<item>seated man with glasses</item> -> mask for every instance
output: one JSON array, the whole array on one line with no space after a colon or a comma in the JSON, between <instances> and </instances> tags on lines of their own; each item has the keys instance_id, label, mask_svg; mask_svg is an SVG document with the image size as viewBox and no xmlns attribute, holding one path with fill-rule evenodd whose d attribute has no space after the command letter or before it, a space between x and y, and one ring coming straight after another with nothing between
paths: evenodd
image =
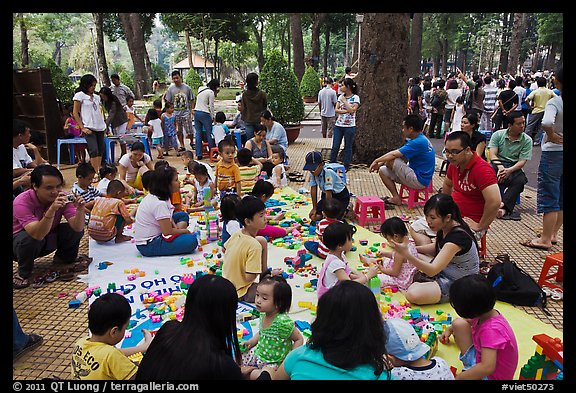
<instances>
[{"instance_id":1,"label":"seated man with glasses","mask_svg":"<svg viewBox=\"0 0 576 393\"><path fill-rule=\"evenodd\" d=\"M442 189L442 193L451 195L458 206L463 218L475 234L477 240L480 240L496 217L501 200L500 191L495 173L490 164L481 158L471 147L471 137L464 131L455 131L448 135L445 144L445 153L449 163ZM410 232L417 246L430 243L431 238L417 229L428 225L420 219L412 224Z\"/></svg>"},{"instance_id":2,"label":"seated man with glasses","mask_svg":"<svg viewBox=\"0 0 576 393\"><path fill-rule=\"evenodd\" d=\"M377 171L383 182L392 195L390 198L386 197L385 200L386 204L397 205L403 204L395 184L402 184L410 188L421 190L427 188L432 181L435 165L435 154L434 147L426 137L422 134L423 122L419 115L412 114L406 116L403 121L402 128L402 137L408 141L402 147L391 151L375 159L370 165L369 170L371 173Z\"/></svg>"}]
</instances>

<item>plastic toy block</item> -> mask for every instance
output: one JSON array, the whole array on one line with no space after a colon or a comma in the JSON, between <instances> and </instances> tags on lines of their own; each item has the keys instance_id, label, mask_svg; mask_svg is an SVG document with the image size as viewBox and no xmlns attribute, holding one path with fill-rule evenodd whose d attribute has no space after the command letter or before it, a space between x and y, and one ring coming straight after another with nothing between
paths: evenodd
<instances>
[{"instance_id":1,"label":"plastic toy block","mask_svg":"<svg viewBox=\"0 0 576 393\"><path fill-rule=\"evenodd\" d=\"M295 323L295 325L301 332L307 329L311 329L311 325L308 322L300 320L296 320Z\"/></svg>"},{"instance_id":2,"label":"plastic toy block","mask_svg":"<svg viewBox=\"0 0 576 393\"><path fill-rule=\"evenodd\" d=\"M132 281L136 279L136 275L135 274L131 274L127 276L127 280L130 281Z\"/></svg>"},{"instance_id":3,"label":"plastic toy block","mask_svg":"<svg viewBox=\"0 0 576 393\"><path fill-rule=\"evenodd\" d=\"M114 291L116 290L116 284L114 283L109 283L107 287L109 290Z\"/></svg>"},{"instance_id":4,"label":"plastic toy block","mask_svg":"<svg viewBox=\"0 0 576 393\"><path fill-rule=\"evenodd\" d=\"M132 332L126 331L125 334L124 338L131 338L132 334Z\"/></svg>"},{"instance_id":5,"label":"plastic toy block","mask_svg":"<svg viewBox=\"0 0 576 393\"><path fill-rule=\"evenodd\" d=\"M364 246L368 245L368 240L361 240L359 241L360 245Z\"/></svg>"},{"instance_id":6,"label":"plastic toy block","mask_svg":"<svg viewBox=\"0 0 576 393\"><path fill-rule=\"evenodd\" d=\"M105 263L107 262L99 262L98 267L99 270L103 270L107 268L109 266Z\"/></svg>"},{"instance_id":7,"label":"plastic toy block","mask_svg":"<svg viewBox=\"0 0 576 393\"><path fill-rule=\"evenodd\" d=\"M70 301L69 302L68 304L69 308L79 308L81 303L80 300L75 299Z\"/></svg>"},{"instance_id":8,"label":"plastic toy block","mask_svg":"<svg viewBox=\"0 0 576 393\"><path fill-rule=\"evenodd\" d=\"M545 334L541 334L533 336L533 340L541 347L543 352L546 356L552 360L556 360L563 363L563 344L560 338L552 338Z\"/></svg>"}]
</instances>

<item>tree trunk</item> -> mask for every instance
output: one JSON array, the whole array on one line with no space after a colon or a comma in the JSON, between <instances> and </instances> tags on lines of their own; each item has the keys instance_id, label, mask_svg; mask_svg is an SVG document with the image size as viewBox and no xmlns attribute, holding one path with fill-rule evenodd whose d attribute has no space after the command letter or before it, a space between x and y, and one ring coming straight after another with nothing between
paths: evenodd
<instances>
[{"instance_id":1,"label":"tree trunk","mask_svg":"<svg viewBox=\"0 0 576 393\"><path fill-rule=\"evenodd\" d=\"M220 65L218 59L218 47L219 41L215 39L214 60L213 58L214 66L215 67L212 77L213 80L215 78L220 79L220 74L221 70L220 69Z\"/></svg>"},{"instance_id":2,"label":"tree trunk","mask_svg":"<svg viewBox=\"0 0 576 393\"><path fill-rule=\"evenodd\" d=\"M407 97L409 25L409 13L365 13L364 16L361 47L362 71L356 78L361 104L357 112L356 119L357 132L354 143L353 162L369 164L376 158L387 152L399 148L403 143L403 138L401 134L402 121L405 116L405 109Z\"/></svg>"},{"instance_id":3,"label":"tree trunk","mask_svg":"<svg viewBox=\"0 0 576 393\"><path fill-rule=\"evenodd\" d=\"M189 59L189 71L194 69L193 59L193 55L189 31L186 29L184 30L185 36L186 46L188 61ZM181 76L184 77L184 75Z\"/></svg>"},{"instance_id":4,"label":"tree trunk","mask_svg":"<svg viewBox=\"0 0 576 393\"><path fill-rule=\"evenodd\" d=\"M411 76L415 76L421 74L421 55L422 43L423 21L423 13L414 13L411 24L410 49L409 61L408 66L408 74Z\"/></svg>"},{"instance_id":5,"label":"tree trunk","mask_svg":"<svg viewBox=\"0 0 576 393\"><path fill-rule=\"evenodd\" d=\"M434 77L438 77L440 74L440 55L439 53L435 53L433 56L432 60L433 72Z\"/></svg>"},{"instance_id":6,"label":"tree trunk","mask_svg":"<svg viewBox=\"0 0 576 393\"><path fill-rule=\"evenodd\" d=\"M442 42L442 75L447 81L448 69L448 43L448 39L445 37Z\"/></svg>"},{"instance_id":7,"label":"tree trunk","mask_svg":"<svg viewBox=\"0 0 576 393\"><path fill-rule=\"evenodd\" d=\"M330 43L330 32L328 28L326 28L324 36L325 36L325 44L323 56L323 74L324 76L328 76L328 55Z\"/></svg>"},{"instance_id":8,"label":"tree trunk","mask_svg":"<svg viewBox=\"0 0 576 393\"><path fill-rule=\"evenodd\" d=\"M501 46L500 57L498 69L499 73L507 70L508 57L508 53L510 44L510 23L513 17L513 13L504 13L503 20Z\"/></svg>"},{"instance_id":9,"label":"tree trunk","mask_svg":"<svg viewBox=\"0 0 576 393\"><path fill-rule=\"evenodd\" d=\"M304 62L304 49L302 32L301 21L300 13L292 13L290 16L290 23L293 46L293 65L294 71L298 79L298 82L300 82L302 78L305 71Z\"/></svg>"},{"instance_id":10,"label":"tree trunk","mask_svg":"<svg viewBox=\"0 0 576 393\"><path fill-rule=\"evenodd\" d=\"M27 29L24 20L24 14L19 12L18 16L20 21L19 26L20 24L20 30L21 52L21 63L23 69L29 67L29 41L27 37Z\"/></svg>"},{"instance_id":11,"label":"tree trunk","mask_svg":"<svg viewBox=\"0 0 576 393\"><path fill-rule=\"evenodd\" d=\"M517 75L519 61L520 47L524 29L525 13L515 13L514 18L510 44L509 51L508 63L506 68L508 73L513 76Z\"/></svg>"},{"instance_id":12,"label":"tree trunk","mask_svg":"<svg viewBox=\"0 0 576 393\"><path fill-rule=\"evenodd\" d=\"M287 50L288 64L291 64L291 46L292 40L291 42L291 37L290 20L288 20L287 23Z\"/></svg>"},{"instance_id":13,"label":"tree trunk","mask_svg":"<svg viewBox=\"0 0 576 393\"><path fill-rule=\"evenodd\" d=\"M135 98L140 99L150 91L152 82L151 77L151 72L147 71L151 69L148 54L146 50L143 32L141 26L139 13L119 13L119 14L134 67ZM145 63L148 62L148 67Z\"/></svg>"},{"instance_id":14,"label":"tree trunk","mask_svg":"<svg viewBox=\"0 0 576 393\"><path fill-rule=\"evenodd\" d=\"M93 19L95 24L96 32L96 48L97 56L99 67L99 79L103 86L110 86L111 84L108 71L104 44L103 21L104 14L100 13L92 13Z\"/></svg>"},{"instance_id":15,"label":"tree trunk","mask_svg":"<svg viewBox=\"0 0 576 393\"><path fill-rule=\"evenodd\" d=\"M318 72L320 49L320 30L326 18L327 14L325 13L318 13L314 15L314 20L312 25L311 44L311 66Z\"/></svg>"},{"instance_id":16,"label":"tree trunk","mask_svg":"<svg viewBox=\"0 0 576 393\"><path fill-rule=\"evenodd\" d=\"M556 54L558 51L557 46L558 48L558 43L552 43L551 48L550 46L549 54L547 60L545 69L549 70L554 71L556 67Z\"/></svg>"},{"instance_id":17,"label":"tree trunk","mask_svg":"<svg viewBox=\"0 0 576 393\"><path fill-rule=\"evenodd\" d=\"M253 32L256 39L257 45L257 56L259 71L261 72L264 66L265 62L264 54L263 33L263 22L258 21L258 23L254 23L252 25ZM262 27L259 30L257 24L258 24Z\"/></svg>"}]
</instances>

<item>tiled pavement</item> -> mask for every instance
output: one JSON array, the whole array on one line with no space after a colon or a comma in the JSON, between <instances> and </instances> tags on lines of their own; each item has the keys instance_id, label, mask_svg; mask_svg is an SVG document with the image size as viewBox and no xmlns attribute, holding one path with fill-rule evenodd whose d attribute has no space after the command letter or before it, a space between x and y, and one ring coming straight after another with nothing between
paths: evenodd
<instances>
[{"instance_id":1,"label":"tiled pavement","mask_svg":"<svg viewBox=\"0 0 576 393\"><path fill-rule=\"evenodd\" d=\"M54 377L69 378L70 354L77 339L87 334L87 301L77 309L70 309L67 305L73 294L86 288L85 284L74 281L69 282L57 281L38 288L29 287L19 290L13 290L13 305L18 315L21 325L25 332L33 332L44 336L44 344L13 363L13 379L23 379L34 380ZM558 244L548 251L530 249L520 245L519 241L532 238L542 229L542 217L536 214L536 193L534 189L526 189L521 197L521 204L516 208L521 213L522 221L507 221L495 220L487 236L487 256L491 261L498 253L505 252L537 280L545 256L563 250L563 231L559 233ZM389 193L382 184L377 174L369 173L365 165L351 168L347 174L349 190L356 195L369 195L384 196ZM331 146L331 139L299 138L288 149L291 171L302 171L305 156L308 151L326 149ZM549 300L547 307L551 315L547 316L537 307L518 307L544 322L552 325L559 330L563 330L563 301ZM405 214L412 217L422 215L421 206L410 211L404 206L385 211L387 216ZM37 260L34 273L39 273L51 267L52 254ZM64 166L60 168L69 188L74 181L75 166ZM436 171L433 181L435 190L440 188L443 180ZM88 253L88 240L86 235L81 242L80 253ZM166 158L178 168L182 166L179 158L172 156ZM292 182L290 186L296 190L305 184ZM14 261L12 270L16 272L17 265ZM437 170L441 164L437 159Z\"/></svg>"}]
</instances>

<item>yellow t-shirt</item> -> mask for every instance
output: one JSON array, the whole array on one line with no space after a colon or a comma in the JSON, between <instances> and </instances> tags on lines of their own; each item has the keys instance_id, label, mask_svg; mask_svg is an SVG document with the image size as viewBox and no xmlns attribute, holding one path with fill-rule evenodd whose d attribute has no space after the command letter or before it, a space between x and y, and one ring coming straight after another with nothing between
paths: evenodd
<instances>
[{"instance_id":1,"label":"yellow t-shirt","mask_svg":"<svg viewBox=\"0 0 576 393\"><path fill-rule=\"evenodd\" d=\"M526 99L530 99L533 100L533 106L532 113L534 114L544 112L547 103L549 99L553 98L555 95L553 91L547 88L543 87L539 87L539 88L531 92Z\"/></svg>"},{"instance_id":2,"label":"yellow t-shirt","mask_svg":"<svg viewBox=\"0 0 576 393\"><path fill-rule=\"evenodd\" d=\"M71 380L127 380L131 378L136 374L138 367L116 347L111 345L99 342L93 342L88 337L79 339L76 343L71 363Z\"/></svg>"},{"instance_id":3,"label":"yellow t-shirt","mask_svg":"<svg viewBox=\"0 0 576 393\"><path fill-rule=\"evenodd\" d=\"M253 281L247 281L245 277L245 273L250 273L257 274L261 273L261 261L262 247L258 241L253 237L245 234L240 230L232 235L224 245L225 247L224 261L222 271L222 276L230 281L235 285L237 292L239 298L245 295Z\"/></svg>"},{"instance_id":4,"label":"yellow t-shirt","mask_svg":"<svg viewBox=\"0 0 576 393\"><path fill-rule=\"evenodd\" d=\"M236 189L236 185L240 180L240 171L237 163L225 164L220 160L216 165L215 175L216 179L216 185L218 190L220 191L228 189Z\"/></svg>"}]
</instances>

